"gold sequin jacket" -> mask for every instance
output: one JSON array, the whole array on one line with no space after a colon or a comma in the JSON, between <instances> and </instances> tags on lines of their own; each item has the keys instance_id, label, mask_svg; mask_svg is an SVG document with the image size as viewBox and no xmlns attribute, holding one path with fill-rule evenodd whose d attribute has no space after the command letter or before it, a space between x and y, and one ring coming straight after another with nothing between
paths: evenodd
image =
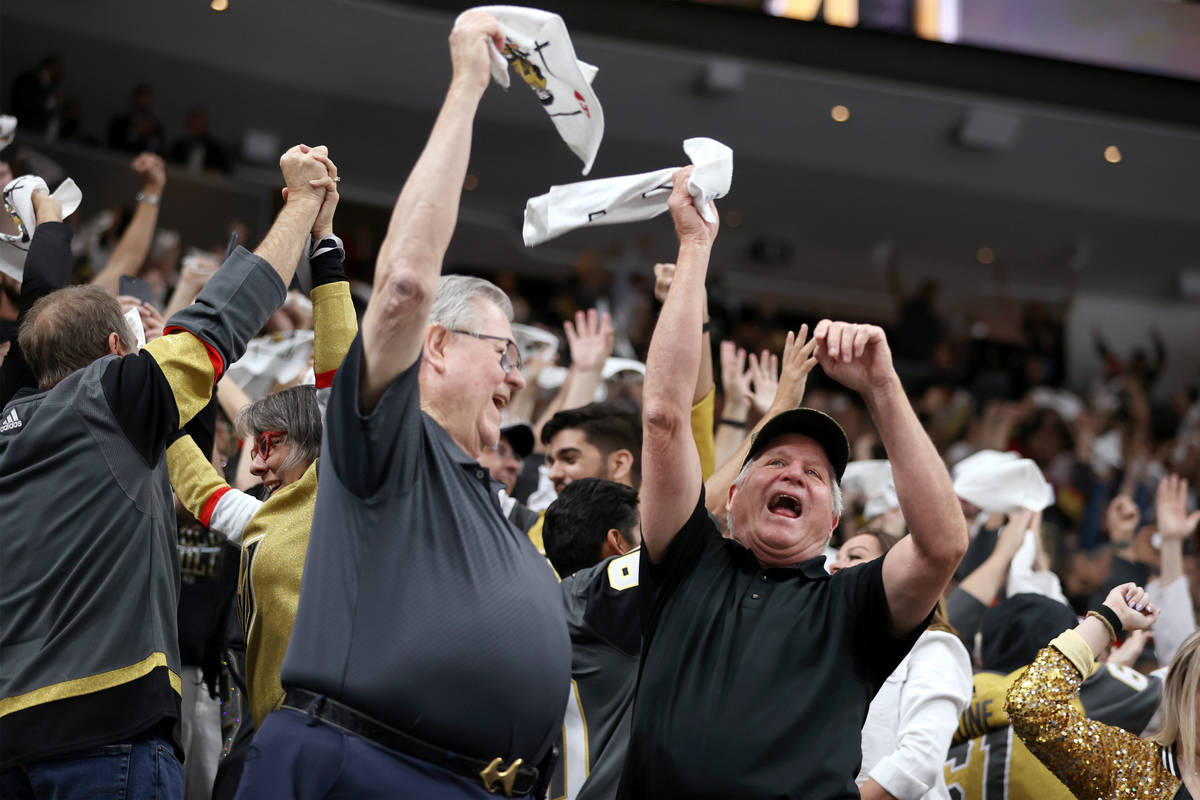
<instances>
[{"instance_id":1,"label":"gold sequin jacket","mask_svg":"<svg viewBox=\"0 0 1200 800\"><path fill-rule=\"evenodd\" d=\"M1081 800L1168 800L1175 797L1181 782L1165 765L1161 747L1151 740L1141 738L1127 731L1086 718L1073 702L1085 677L1093 671L1095 663L1090 647L1074 630L1068 630L1052 641L1008 690L1006 708L1013 730L1038 759Z\"/></svg>"}]
</instances>

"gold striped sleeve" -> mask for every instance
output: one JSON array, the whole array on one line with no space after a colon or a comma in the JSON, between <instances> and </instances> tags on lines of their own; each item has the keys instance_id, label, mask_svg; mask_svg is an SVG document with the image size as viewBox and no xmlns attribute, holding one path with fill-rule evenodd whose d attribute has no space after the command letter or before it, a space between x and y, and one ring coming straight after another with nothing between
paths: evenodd
<instances>
[{"instance_id":1,"label":"gold striped sleeve","mask_svg":"<svg viewBox=\"0 0 1200 800\"><path fill-rule=\"evenodd\" d=\"M358 330L357 321L347 281L337 281L312 288L310 295L314 312L314 369L317 389L330 386L334 375L349 349Z\"/></svg>"},{"instance_id":2,"label":"gold striped sleeve","mask_svg":"<svg viewBox=\"0 0 1200 800\"><path fill-rule=\"evenodd\" d=\"M230 488L190 436L184 434L167 448L167 463L170 482L181 503L203 525L207 528L217 502Z\"/></svg>"},{"instance_id":3,"label":"gold striped sleeve","mask_svg":"<svg viewBox=\"0 0 1200 800\"><path fill-rule=\"evenodd\" d=\"M214 385L224 367L220 355L195 336L179 328L176 332L168 333L148 343L143 349L154 358L171 388L179 416L179 424L181 428L209 403Z\"/></svg>"},{"instance_id":4,"label":"gold striped sleeve","mask_svg":"<svg viewBox=\"0 0 1200 800\"><path fill-rule=\"evenodd\" d=\"M706 480L715 472L715 446L714 423L715 384L703 399L692 407L690 417L692 430L702 469L702 479Z\"/></svg>"}]
</instances>

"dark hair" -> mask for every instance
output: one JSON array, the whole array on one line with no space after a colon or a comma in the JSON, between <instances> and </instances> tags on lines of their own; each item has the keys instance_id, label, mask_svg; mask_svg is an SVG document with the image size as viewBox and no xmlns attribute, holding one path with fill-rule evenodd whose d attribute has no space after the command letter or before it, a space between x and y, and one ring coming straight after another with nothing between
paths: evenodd
<instances>
[{"instance_id":1,"label":"dark hair","mask_svg":"<svg viewBox=\"0 0 1200 800\"><path fill-rule=\"evenodd\" d=\"M239 435L245 437L255 437L267 431L285 431L292 450L280 469L286 470L302 463L306 465L310 464L319 456L322 433L322 421L320 409L316 397L316 388L311 385L300 385L269 395L247 406L239 413L236 425Z\"/></svg>"},{"instance_id":2,"label":"dark hair","mask_svg":"<svg viewBox=\"0 0 1200 800\"><path fill-rule=\"evenodd\" d=\"M626 485L602 479L589 478L573 481L567 485L546 511L543 528L543 542L546 554L561 578L600 562L603 544L610 529L617 529L630 544L635 544L631 533L639 521L637 493Z\"/></svg>"},{"instance_id":3,"label":"dark hair","mask_svg":"<svg viewBox=\"0 0 1200 800\"><path fill-rule=\"evenodd\" d=\"M110 334L117 333L125 350L133 352L137 344L125 320L119 303L108 291L95 286L67 286L37 300L21 324L18 336L19 345L40 389L48 390L76 371L110 353L108 342Z\"/></svg>"},{"instance_id":4,"label":"dark hair","mask_svg":"<svg viewBox=\"0 0 1200 800\"><path fill-rule=\"evenodd\" d=\"M558 432L568 429L578 429L583 432L588 442L597 448L605 457L617 450L626 449L634 456L631 471L634 487L640 486L641 468L642 428L639 414L615 403L593 403L582 407L558 412L541 428L541 443L547 446Z\"/></svg>"},{"instance_id":5,"label":"dark hair","mask_svg":"<svg viewBox=\"0 0 1200 800\"><path fill-rule=\"evenodd\" d=\"M880 557L886 556L889 551L900 540L880 529L870 527L857 531L853 536L866 535L871 535L876 541L880 550Z\"/></svg>"}]
</instances>

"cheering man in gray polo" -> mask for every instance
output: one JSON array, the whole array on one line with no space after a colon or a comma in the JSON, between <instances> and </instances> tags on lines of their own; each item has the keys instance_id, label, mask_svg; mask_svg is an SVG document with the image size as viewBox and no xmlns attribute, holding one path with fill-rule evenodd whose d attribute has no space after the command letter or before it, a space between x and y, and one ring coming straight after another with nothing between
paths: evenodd
<instances>
[{"instance_id":1,"label":"cheering man in gray polo","mask_svg":"<svg viewBox=\"0 0 1200 800\"><path fill-rule=\"evenodd\" d=\"M686 192L689 167L675 174L670 206L680 244L675 280L652 337L645 384L642 504L643 546L640 573L643 615L642 666L622 787L627 798L859 798L854 781L860 759L860 730L871 698L916 640L968 544L965 523L944 465L911 409L895 371L882 329L823 320L816 328L817 356L826 374L863 396L894 466L896 490L911 533L884 558L828 576L822 553L842 511L838 482L850 455L845 433L830 417L810 409L789 410L767 421L749 447L742 472L728 492L726 539L705 509L701 471L688 420L699 362L705 275L718 224L705 223Z\"/></svg>"}]
</instances>

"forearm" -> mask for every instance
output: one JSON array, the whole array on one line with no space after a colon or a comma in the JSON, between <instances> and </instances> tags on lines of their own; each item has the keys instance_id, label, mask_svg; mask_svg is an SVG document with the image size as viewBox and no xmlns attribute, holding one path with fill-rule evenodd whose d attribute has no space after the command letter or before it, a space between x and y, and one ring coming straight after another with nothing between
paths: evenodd
<instances>
[{"instance_id":1,"label":"forearm","mask_svg":"<svg viewBox=\"0 0 1200 800\"><path fill-rule=\"evenodd\" d=\"M139 202L131 220L115 247L105 267L92 280L92 284L102 287L115 295L119 293L120 276L137 274L149 253L159 213L159 205L146 202Z\"/></svg>"},{"instance_id":2,"label":"forearm","mask_svg":"<svg viewBox=\"0 0 1200 800\"><path fill-rule=\"evenodd\" d=\"M714 441L715 464L723 465L734 456L746 437L746 428L732 425L722 422L717 425ZM718 473L714 472L710 479Z\"/></svg>"},{"instance_id":3,"label":"forearm","mask_svg":"<svg viewBox=\"0 0 1200 800\"><path fill-rule=\"evenodd\" d=\"M1163 537L1160 552L1160 584L1164 586L1170 585L1177 579L1183 575L1183 540Z\"/></svg>"},{"instance_id":4,"label":"forearm","mask_svg":"<svg viewBox=\"0 0 1200 800\"><path fill-rule=\"evenodd\" d=\"M285 288L290 284L309 233L320 207L320 199L311 195L301 195L291 199L286 203L262 242L253 253L268 263L280 277ZM282 304L282 299L275 307Z\"/></svg>"},{"instance_id":5,"label":"forearm","mask_svg":"<svg viewBox=\"0 0 1200 800\"><path fill-rule=\"evenodd\" d=\"M715 400L715 388L710 385L709 391L693 403L690 419L693 437L700 460L702 478L707 479L715 470L715 445L713 425L713 416Z\"/></svg>"},{"instance_id":6,"label":"forearm","mask_svg":"<svg viewBox=\"0 0 1200 800\"><path fill-rule=\"evenodd\" d=\"M216 388L216 397L221 410L230 421L236 423L240 412L252 402L242 389L231 378L219 382Z\"/></svg>"},{"instance_id":7,"label":"forearm","mask_svg":"<svg viewBox=\"0 0 1200 800\"><path fill-rule=\"evenodd\" d=\"M333 375L341 364L357 333L357 323L347 281L343 280L314 287L311 293L313 305L314 329L314 368L317 388L331 387Z\"/></svg>"},{"instance_id":8,"label":"forearm","mask_svg":"<svg viewBox=\"0 0 1200 800\"><path fill-rule=\"evenodd\" d=\"M70 227L61 221L39 222L32 239L25 263L20 297L18 302L19 320L24 316L38 299L70 283L72 267L71 241L73 233Z\"/></svg>"},{"instance_id":9,"label":"forearm","mask_svg":"<svg viewBox=\"0 0 1200 800\"><path fill-rule=\"evenodd\" d=\"M898 378L894 378L889 384L869 394L865 399L892 465L897 496L915 548L923 559L945 569L947 580L966 549L968 540L965 520L948 472L934 445L927 435L908 401Z\"/></svg>"},{"instance_id":10,"label":"forearm","mask_svg":"<svg viewBox=\"0 0 1200 800\"><path fill-rule=\"evenodd\" d=\"M602 380L602 373L601 368L582 370L571 369L570 380L564 383L561 403L556 411L566 410L578 408L593 402L595 398L595 393Z\"/></svg>"},{"instance_id":11,"label":"forearm","mask_svg":"<svg viewBox=\"0 0 1200 800\"><path fill-rule=\"evenodd\" d=\"M896 800L895 796L889 793L873 779L869 779L859 787L861 800Z\"/></svg>"},{"instance_id":12,"label":"forearm","mask_svg":"<svg viewBox=\"0 0 1200 800\"><path fill-rule=\"evenodd\" d=\"M990 606L995 599L1000 588L1004 585L1007 577L1010 558L998 557L994 553L975 570L959 583L958 588L967 593L986 606Z\"/></svg>"},{"instance_id":13,"label":"forearm","mask_svg":"<svg viewBox=\"0 0 1200 800\"><path fill-rule=\"evenodd\" d=\"M163 312L163 317L167 319L193 302L203 287L203 285L185 277L181 277L169 299L166 308Z\"/></svg>"},{"instance_id":14,"label":"forearm","mask_svg":"<svg viewBox=\"0 0 1200 800\"><path fill-rule=\"evenodd\" d=\"M704 330L701 337L700 364L692 399L693 406L698 405L714 388L714 374L711 336L708 330ZM709 314L706 291L702 318L702 327L709 323Z\"/></svg>"},{"instance_id":15,"label":"forearm","mask_svg":"<svg viewBox=\"0 0 1200 800\"><path fill-rule=\"evenodd\" d=\"M701 364L701 331L704 320L705 286L710 246L684 242L680 246L673 283L652 336L647 358L647 371L643 394L645 403L686 419L689 414Z\"/></svg>"}]
</instances>

